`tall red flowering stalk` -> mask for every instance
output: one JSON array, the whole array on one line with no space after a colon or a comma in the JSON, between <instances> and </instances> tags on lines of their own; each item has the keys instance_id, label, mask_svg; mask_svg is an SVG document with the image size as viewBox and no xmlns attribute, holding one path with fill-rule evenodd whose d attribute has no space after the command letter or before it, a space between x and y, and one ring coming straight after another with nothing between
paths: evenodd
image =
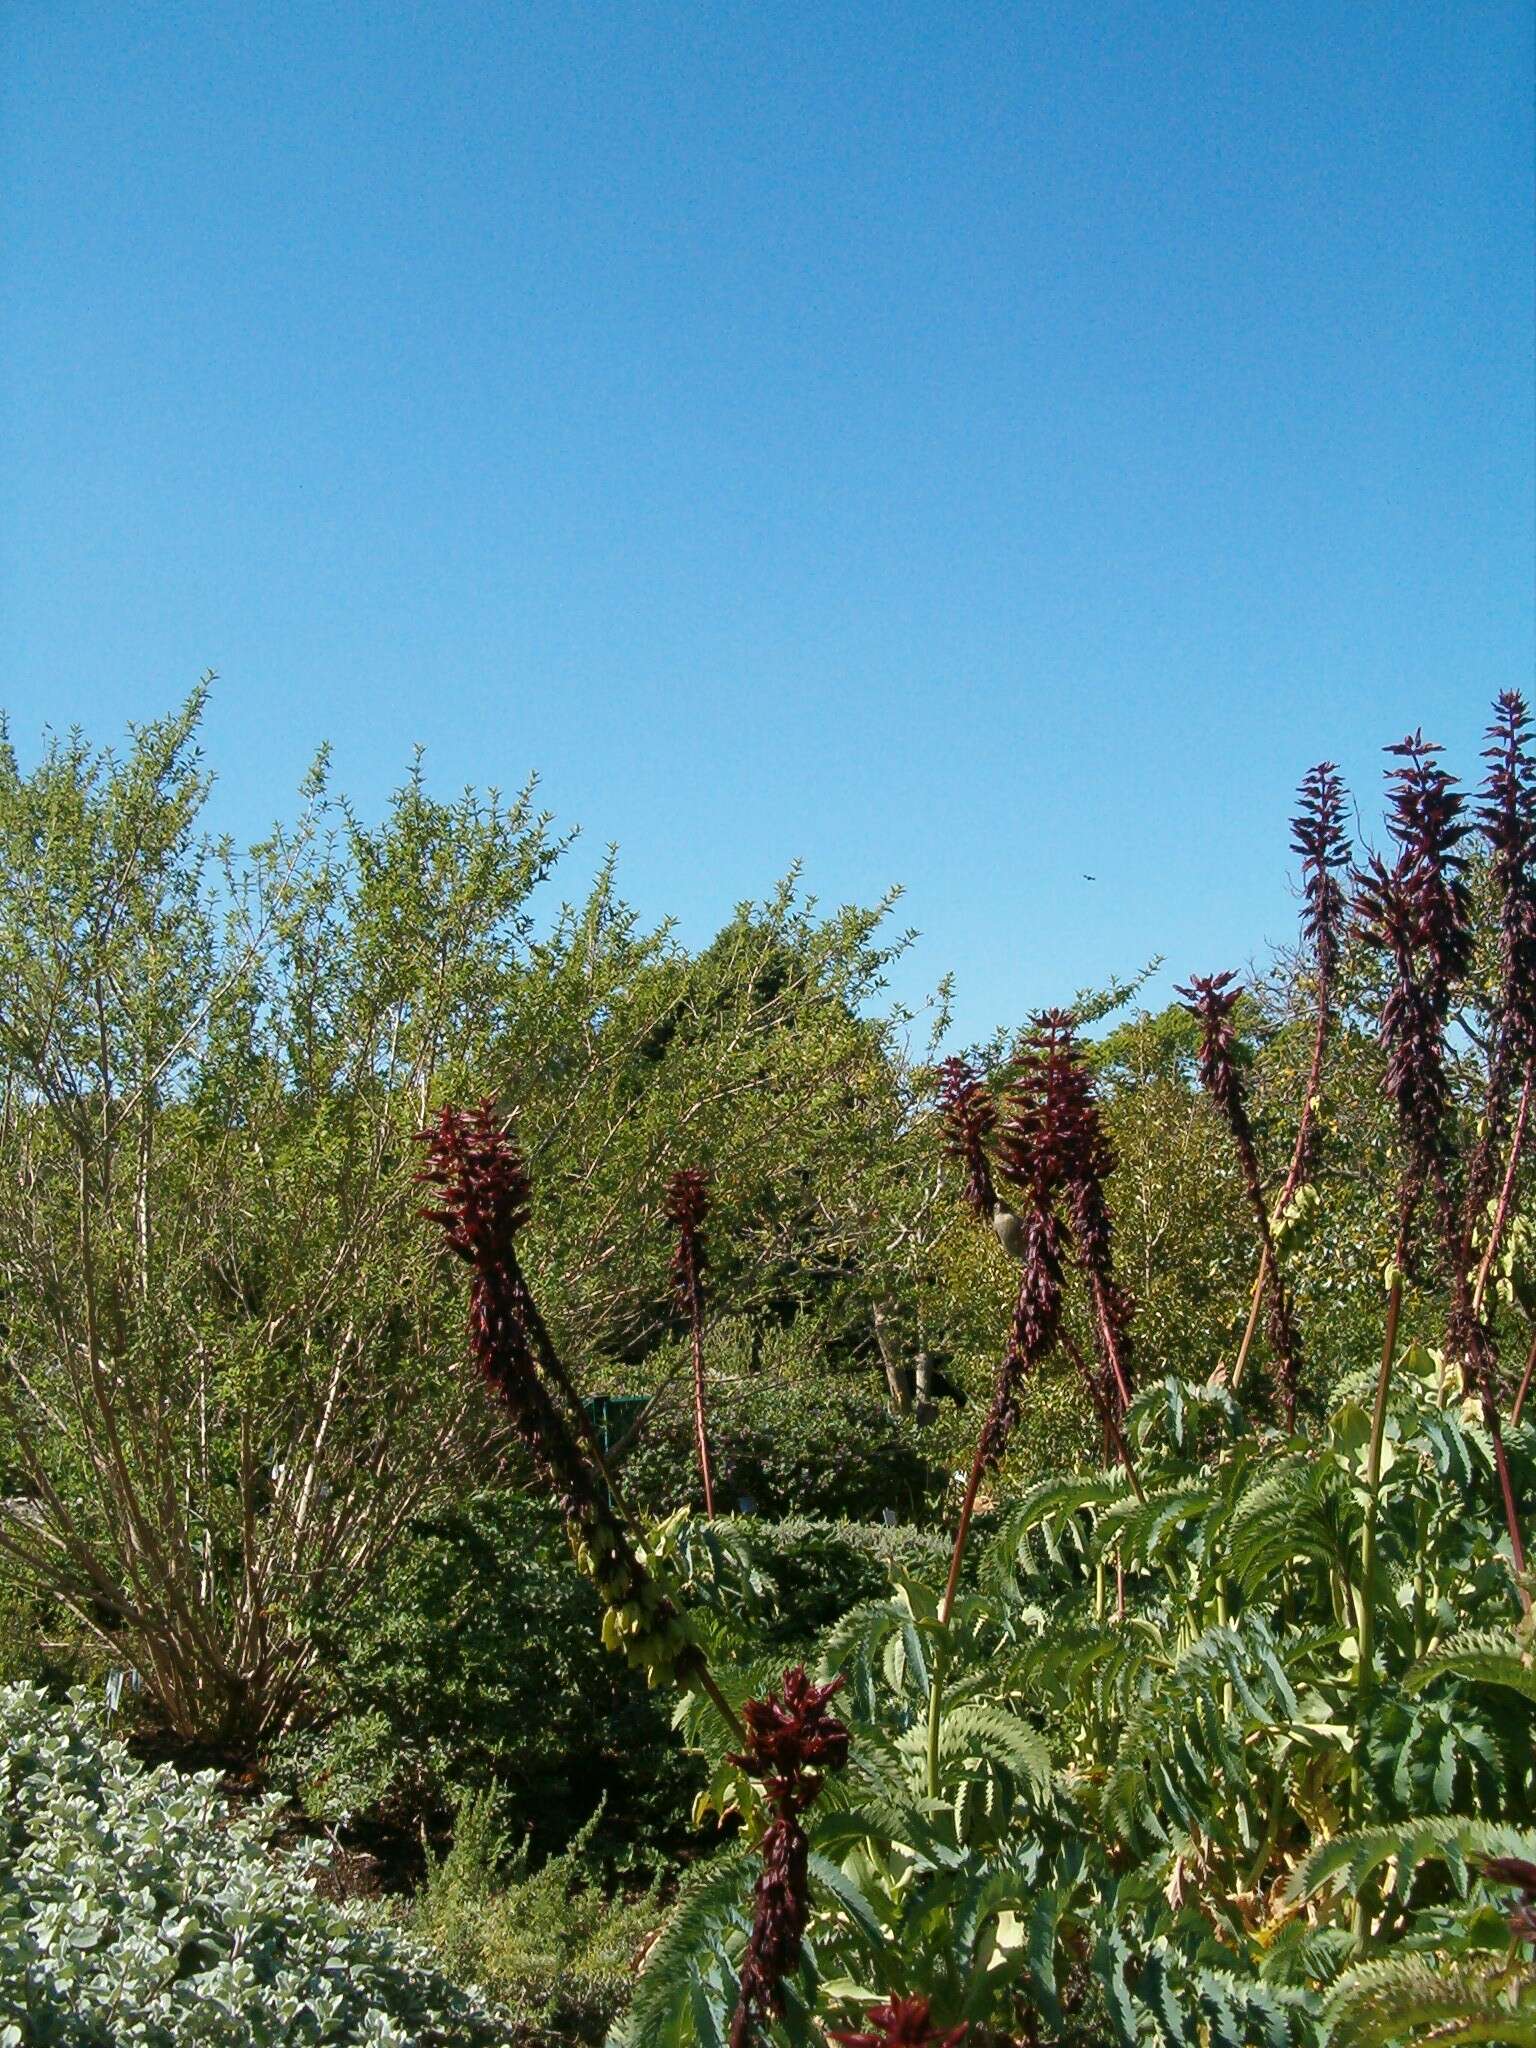
<instances>
[{"instance_id":1,"label":"tall red flowering stalk","mask_svg":"<svg viewBox=\"0 0 1536 2048\"><path fill-rule=\"evenodd\" d=\"M1399 1193L1398 1264L1405 1257L1412 1220L1427 1189L1436 1203L1445 1236L1454 1230L1449 1177L1448 1081L1444 1040L1456 986L1471 961L1472 926L1462 844L1470 830L1462 794L1436 759L1441 750L1416 732L1386 751L1400 764L1388 773L1388 829L1397 849L1391 865L1372 853L1356 887L1356 907L1364 933L1391 964L1392 980L1378 1026L1387 1058L1385 1088L1397 1111L1406 1157Z\"/></svg>"},{"instance_id":2,"label":"tall red flowering stalk","mask_svg":"<svg viewBox=\"0 0 1536 2048\"><path fill-rule=\"evenodd\" d=\"M675 1174L668 1189L666 1212L678 1235L670 1268L677 1297L689 1321L693 1369L696 1447L707 1518L712 1521L715 1515L712 1467L706 1420L703 1338L702 1274L706 1259L699 1233L709 1205L708 1174L701 1169L684 1169Z\"/></svg>"},{"instance_id":3,"label":"tall red flowering stalk","mask_svg":"<svg viewBox=\"0 0 1536 2048\"><path fill-rule=\"evenodd\" d=\"M1037 1077L1032 1102L1023 1112L1024 1122L1058 1153L1062 1199L1074 1254L1091 1298L1105 1404L1121 1418L1130 1405L1133 1303L1114 1273L1113 1222L1103 1185L1117 1162L1103 1127L1093 1076L1076 1036L1076 1019L1059 1008L1041 1013L1034 1019L1029 1049ZM1034 1141L1017 1116L1001 1147L1009 1177L1029 1180Z\"/></svg>"},{"instance_id":4,"label":"tall red flowering stalk","mask_svg":"<svg viewBox=\"0 0 1536 2048\"><path fill-rule=\"evenodd\" d=\"M1301 857L1303 909L1301 921L1302 938L1311 950L1316 976L1316 1021L1312 1056L1290 1167L1279 1204L1281 1212L1308 1176L1326 1042L1333 1019L1333 991L1347 909L1347 896L1339 875L1350 865L1351 849L1344 822L1347 793L1334 764L1325 760L1307 773L1298 792L1298 813L1292 820L1291 849Z\"/></svg>"},{"instance_id":5,"label":"tall red flowering stalk","mask_svg":"<svg viewBox=\"0 0 1536 2048\"><path fill-rule=\"evenodd\" d=\"M980 1220L991 1220L1004 1244L1025 1268L1008 1348L978 1445L979 1476L998 1460L1017 1419L1017 1390L1031 1363L1027 1353L1051 1342L1039 1317L1053 1284L1059 1294L1061 1249L1069 1242L1090 1293L1100 1371L1081 1373L1104 1430L1107 1450L1120 1454L1134 1489L1138 1483L1120 1424L1129 1405L1132 1303L1114 1275L1112 1221L1102 1185L1115 1160L1102 1126L1092 1076L1075 1036L1075 1018L1055 1009L1033 1019L1020 1076L1009 1093L1007 1119L999 1129L997 1106L967 1062L953 1057L941 1066L939 1092L948 1150L966 1166L964 1200ZM1024 1222L1002 1203L995 1185L988 1140L996 1140L999 1168L1026 1196ZM1043 1207L1032 1196L1048 1181ZM1065 1234L1056 1211L1058 1203L1068 1223ZM1059 1334L1059 1313L1049 1327Z\"/></svg>"},{"instance_id":6,"label":"tall red flowering stalk","mask_svg":"<svg viewBox=\"0 0 1536 2048\"><path fill-rule=\"evenodd\" d=\"M974 1476L978 1478L1000 1462L1018 1420L1020 1389L1055 1343L1061 1317L1063 1233L1055 1208L1063 1180L1064 1155L1058 1146L1040 1065L1032 1060L1007 1093L999 1129L999 1152L1005 1170L1023 1197L1021 1208L1022 1273L1008 1337L990 1405L978 1439Z\"/></svg>"},{"instance_id":7,"label":"tall red flowering stalk","mask_svg":"<svg viewBox=\"0 0 1536 2048\"><path fill-rule=\"evenodd\" d=\"M1291 849L1302 858L1302 939L1311 952L1315 971L1315 1021L1313 1047L1290 1165L1274 1212L1282 1221L1310 1175L1325 1053L1333 1018L1334 977L1341 949L1348 898L1339 876L1350 865L1350 841L1343 824L1347 793L1333 763L1324 761L1309 771L1299 787L1297 815L1292 819ZM1248 1319L1230 1379L1234 1390L1240 1386L1256 1332L1269 1274L1269 1253L1262 1249Z\"/></svg>"},{"instance_id":8,"label":"tall red flowering stalk","mask_svg":"<svg viewBox=\"0 0 1536 2048\"><path fill-rule=\"evenodd\" d=\"M438 1207L422 1210L423 1217L441 1227L446 1248L471 1268L469 1331L471 1355L485 1382L506 1409L513 1426L565 1516L579 1523L590 1522L602 1506L601 1484L574 1437L576 1404L563 1369L548 1369L554 1354L521 1269L515 1242L529 1215L530 1185L520 1156L486 1100L468 1112L447 1106L420 1136L427 1160L416 1180L438 1190Z\"/></svg>"},{"instance_id":9,"label":"tall red flowering stalk","mask_svg":"<svg viewBox=\"0 0 1536 2048\"><path fill-rule=\"evenodd\" d=\"M1295 1430L1299 1348L1288 1292L1273 1236L1242 1075L1236 1062L1232 1014L1243 990L1231 971L1213 976L1194 976L1188 986L1176 990L1202 1028L1198 1064L1202 1085L1224 1117L1232 1137L1260 1245L1265 1307L1265 1329L1275 1359L1286 1429Z\"/></svg>"},{"instance_id":10,"label":"tall red flowering stalk","mask_svg":"<svg viewBox=\"0 0 1536 2048\"><path fill-rule=\"evenodd\" d=\"M1051 1084L1060 1078L1061 1062L1032 1054L1008 1094L998 1126L999 1155L1024 1197L1019 1225L1020 1285L991 1403L979 1433L957 1523L947 1581L938 1616L941 1631L949 1629L980 1484L987 1471L999 1464L1019 1417L1019 1391L1056 1342L1061 1325L1063 1231L1055 1210L1074 1151L1066 1127L1069 1117L1062 1091ZM937 1796L943 1689L943 1638L936 1646L929 1688L926 1774L929 1797Z\"/></svg>"},{"instance_id":11,"label":"tall red flowering stalk","mask_svg":"<svg viewBox=\"0 0 1536 2048\"><path fill-rule=\"evenodd\" d=\"M932 2023L928 1999L921 1997L893 1998L888 2004L873 2008L869 2014L870 2031L831 2031L828 2038L840 2048L958 2048L968 2030L966 2023L949 2030L941 2030Z\"/></svg>"},{"instance_id":12,"label":"tall red flowering stalk","mask_svg":"<svg viewBox=\"0 0 1536 2048\"><path fill-rule=\"evenodd\" d=\"M730 2048L750 2048L768 2022L784 2015L783 1980L798 1966L809 1913L808 1842L801 1818L819 1793L825 1773L845 1767L850 1734L826 1706L845 1681L841 1676L817 1687L801 1666L785 1672L781 1692L746 1702L741 1712L746 1731L745 1749L728 1759L760 1782L773 1816L761 1843L762 1868L755 1888L753 1922L741 1968L739 1997L731 2025Z\"/></svg>"},{"instance_id":13,"label":"tall red flowering stalk","mask_svg":"<svg viewBox=\"0 0 1536 2048\"><path fill-rule=\"evenodd\" d=\"M1480 1320L1487 1281L1506 1224L1527 1126L1536 1053L1536 762L1531 751L1531 719L1524 698L1515 691L1499 697L1483 757L1489 765L1476 822L1488 847L1499 916L1499 985L1480 1136L1469 1164L1463 1203L1463 1231L1470 1247L1492 1197L1498 1154L1508 1136L1506 1169L1474 1288L1473 1315ZM1521 1089L1511 1134L1510 1120L1517 1079Z\"/></svg>"},{"instance_id":14,"label":"tall red flowering stalk","mask_svg":"<svg viewBox=\"0 0 1536 2048\"><path fill-rule=\"evenodd\" d=\"M939 1070L939 1098L948 1149L965 1166L964 1200L980 1220L990 1221L998 1204L986 1145L996 1124L996 1107L984 1084L967 1061L956 1055L944 1061Z\"/></svg>"},{"instance_id":15,"label":"tall red flowering stalk","mask_svg":"<svg viewBox=\"0 0 1536 2048\"><path fill-rule=\"evenodd\" d=\"M427 1153L418 1181L437 1190L436 1205L422 1214L441 1228L446 1248L470 1268L469 1344L472 1357L488 1387L500 1402L565 1519L573 1551L607 1605L604 1640L657 1678L668 1675L705 1691L734 1735L741 1731L671 1599L641 1562L584 1411L548 1336L521 1269L515 1241L529 1214L529 1181L518 1151L486 1100L470 1112L445 1107L419 1136Z\"/></svg>"},{"instance_id":16,"label":"tall red flowering stalk","mask_svg":"<svg viewBox=\"0 0 1536 2048\"><path fill-rule=\"evenodd\" d=\"M1373 854L1357 887L1356 903L1364 931L1391 962L1392 982L1379 1023L1387 1058L1385 1089L1396 1108L1405 1150L1393 1271L1367 1474L1368 1505L1363 1570L1367 1583L1361 1646L1362 1683L1369 1679L1375 1499L1409 1237L1414 1216L1426 1191L1431 1195L1440 1229L1452 1295L1447 1347L1460 1362L1465 1392L1477 1401L1491 1440L1517 1583L1524 1570L1524 1549L1495 1393L1491 1340L1474 1305L1469 1238L1451 1188L1445 1036L1457 986L1471 962L1472 924L1463 843L1470 831L1463 794L1436 759L1441 750L1416 731L1387 751L1397 764L1388 774L1388 829L1397 851L1391 866Z\"/></svg>"}]
</instances>

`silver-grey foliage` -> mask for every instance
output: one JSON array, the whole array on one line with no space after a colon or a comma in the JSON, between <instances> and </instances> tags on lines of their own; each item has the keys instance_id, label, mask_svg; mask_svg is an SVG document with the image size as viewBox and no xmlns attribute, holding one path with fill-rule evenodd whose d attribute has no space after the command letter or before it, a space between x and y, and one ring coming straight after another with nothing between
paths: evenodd
<instances>
[{"instance_id":1,"label":"silver-grey foliage","mask_svg":"<svg viewBox=\"0 0 1536 2048\"><path fill-rule=\"evenodd\" d=\"M254 2048L277 2044L433 2044L433 2048L489 2048L512 2037L476 1996L449 1983L407 1942L382 1927L364 1925L315 1893L312 1854L271 1849L272 1808L230 1819L214 1773L186 1776L169 1767L144 1768L107 1732L97 1711L81 1699L61 1708L29 1685L0 1689L0 2045L78 2048L97 2043Z\"/></svg>"}]
</instances>

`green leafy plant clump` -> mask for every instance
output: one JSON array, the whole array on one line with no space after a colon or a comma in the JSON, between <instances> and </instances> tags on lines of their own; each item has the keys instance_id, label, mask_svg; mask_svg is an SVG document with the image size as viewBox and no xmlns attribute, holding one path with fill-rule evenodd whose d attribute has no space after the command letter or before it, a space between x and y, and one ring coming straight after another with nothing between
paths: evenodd
<instances>
[{"instance_id":1,"label":"green leafy plant clump","mask_svg":"<svg viewBox=\"0 0 1536 2048\"><path fill-rule=\"evenodd\" d=\"M314 1891L314 1855L275 1851L267 1840L276 1815L271 1810L231 1819L212 1774L193 1778L137 1763L82 1702L60 1708L30 1686L0 1688L0 2041L76 2048L131 2043L160 2048L203 2042L233 2048L299 2043L441 2044L439 2048L486 2048L514 2039L507 2025L478 1997L450 1983L413 1943L381 1927L364 1927Z\"/></svg>"}]
</instances>

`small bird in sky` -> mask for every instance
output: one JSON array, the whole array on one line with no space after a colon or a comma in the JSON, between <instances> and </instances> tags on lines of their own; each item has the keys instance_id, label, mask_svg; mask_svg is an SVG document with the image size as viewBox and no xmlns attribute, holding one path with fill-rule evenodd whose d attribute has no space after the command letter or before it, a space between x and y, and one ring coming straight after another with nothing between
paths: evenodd
<instances>
[{"instance_id":1,"label":"small bird in sky","mask_svg":"<svg viewBox=\"0 0 1536 2048\"><path fill-rule=\"evenodd\" d=\"M1095 875L1084 873L1081 878L1088 882L1096 882L1097 878Z\"/></svg>"}]
</instances>

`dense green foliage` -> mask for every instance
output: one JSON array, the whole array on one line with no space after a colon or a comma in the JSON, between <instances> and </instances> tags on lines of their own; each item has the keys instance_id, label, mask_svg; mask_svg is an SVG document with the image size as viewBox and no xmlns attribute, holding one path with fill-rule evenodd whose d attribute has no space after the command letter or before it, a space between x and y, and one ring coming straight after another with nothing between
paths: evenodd
<instances>
[{"instance_id":1,"label":"dense green foliage","mask_svg":"<svg viewBox=\"0 0 1536 2048\"><path fill-rule=\"evenodd\" d=\"M831 1372L802 1340L792 1363L776 1355L787 1347L768 1338L754 1367L737 1323L710 1334L710 1433L719 1505L732 1511L781 1517L798 1509L835 1519L878 1522L888 1511L904 1522L922 1519L942 1504L949 1476L936 1462L942 1434L909 1416L891 1414L875 1370ZM681 1378L638 1432L634 1447L618 1461L627 1495L659 1515L680 1504L702 1507L690 1404ZM664 1378L670 1362L664 1350L647 1367Z\"/></svg>"},{"instance_id":2,"label":"dense green foliage","mask_svg":"<svg viewBox=\"0 0 1536 2048\"><path fill-rule=\"evenodd\" d=\"M602 1843L616 1855L626 1843L658 1847L675 1837L696 1789L697 1770L673 1742L664 1705L613 1667L597 1640L600 1611L595 1595L575 1570L558 1519L519 1493L480 1494L410 1525L342 1628L322 1635L328 1685L316 1723L286 1739L273 1760L313 1814L331 1821L363 1820L408 1844L423 1820L435 1836L466 1793L497 1789L501 1829L541 1858L565 1846L602 1803L607 1810Z\"/></svg>"},{"instance_id":3,"label":"dense green foliage","mask_svg":"<svg viewBox=\"0 0 1536 2048\"><path fill-rule=\"evenodd\" d=\"M1323 1002L1316 950L1281 960L1226 1010L1225 1080L1188 1010L1129 1011L1140 984L1078 999L1079 1063L1107 1144L1098 1157L1134 1354L1134 1399L1111 1398L1104 1295L1063 1250L1058 1323L1020 1378L1006 1460L976 1460L1005 1332L1015 1365L1041 1273L963 1205L933 1068L901 1013L880 1014L886 906L822 915L792 880L696 953L636 923L606 866L582 905L543 907L564 846L530 796L436 802L416 771L372 828L312 775L299 819L244 856L201 839L196 702L112 761L71 738L29 776L0 754L0 1312L0 1677L108 1688L138 1738L277 1789L403 1898L378 1906L511 2015L495 2019L314 1895L202 1781L136 1770L93 1722L8 1692L5 1766L18 1793L0 1930L28 1959L31 2040L110 2038L55 2018L118 1993L142 2038L305 2039L521 2038L715 2048L729 2037L760 1908L761 1856L783 1814L743 1756L740 1713L800 1665L834 1678L852 1749L809 1806L809 1921L762 2041L809 2048L911 1993L974 2048L1536 2043L1536 1988L1512 1870L1536 1861L1536 1652L1511 1536L1536 1488L1536 1427L1510 1400L1531 1333L1532 1190L1518 1141L1498 1208L1518 1065L1492 1113L1510 974L1509 868L1444 851L1455 885L1397 962L1343 929ZM533 1194L509 1230L545 1335L481 1366L553 1385L575 1443L600 1396L612 1466L553 1500L539 1438L465 1370L464 1267L433 1256L412 1136L443 1105L487 1098L512 1119ZM690 1323L668 1272L667 1181L692 1165L710 1172L699 1365L720 1520L703 1516ZM1395 974L1433 974L1439 947L1456 973L1414 1013L1443 1063L1427 1173L1387 1081ZM1041 1066L1040 1038L1005 1032L975 1054L981 1091L1006 1107ZM1022 1211L1044 1142L1027 1116L988 1143ZM1485 1131L1497 1155L1451 1255L1443 1238ZM615 1590L604 1520L631 1546L650 1604ZM1297 1428L1287 1425L1280 1272L1300 1358ZM1311 1131L1302 1201L1287 1178L1302 1110ZM1485 1385L1467 1370L1468 1327L1493 1363ZM248 2031L219 2034L214 1989ZM1422 852L1395 886L1426 895Z\"/></svg>"},{"instance_id":4,"label":"dense green foliage","mask_svg":"<svg viewBox=\"0 0 1536 2048\"><path fill-rule=\"evenodd\" d=\"M820 1669L845 1674L853 1753L846 1777L829 1783L810 1826L814 1911L800 1988L807 2004L847 2025L869 2001L920 1986L945 2016L1011 2032L1032 2012L1047 2039L1300 2044L1373 2038L1355 2018L1384 1998L1383 1965L1362 1964L1352 1902L1382 1879L1374 1946L1430 1972L1477 1972L1503 2042L1536 2038L1536 1980L1509 1962L1508 1888L1479 1882L1470 1854L1536 1856L1536 1685L1525 1635L1511 1633L1508 1563L1500 1558L1488 1446L1427 1353L1413 1352L1396 1380L1380 1514L1390 1585L1378 1676L1362 1693L1355 1661L1367 1416L1345 1390L1322 1437L1303 1448L1281 1446L1222 1390L1169 1377L1137 1400L1131 1424L1145 1500L1115 1470L1042 1481L1009 1509L989 1543L983 1579L942 1627L938 1580L900 1573L888 1595L859 1605L823 1634ZM751 1858L734 1858L689 1896L637 1993L632 2039L691 2044L728 2020L750 1907ZM936 1779L928 1775L926 1736L935 1671L943 1662L947 1688ZM715 1796L751 1808L755 1794L722 1763ZM1516 1449L1523 1486L1536 1476L1536 1433L1524 1428ZM720 1736L702 1707L692 1725L720 1757ZM784 2039L812 2042L816 2031L791 2020ZM1116 1613L1115 1567L1124 1570L1125 1613Z\"/></svg>"},{"instance_id":5,"label":"dense green foliage","mask_svg":"<svg viewBox=\"0 0 1536 2048\"><path fill-rule=\"evenodd\" d=\"M903 1171L905 1076L891 1025L863 1016L890 952L876 940L881 911L818 916L791 883L738 915L702 956L637 927L604 869L584 904L538 917L533 899L563 850L528 796L436 802L413 773L378 828L363 825L315 768L298 819L243 856L199 837L198 697L180 717L142 730L124 762L58 741L30 777L0 750L0 1161L18 1198L0 1206L0 1284L12 1370L0 1384L0 1489L29 1503L25 1518L0 1517L0 1547L116 1659L143 1670L159 1708L182 1736L251 1751L307 1716L318 1676L315 1615L337 1620L363 1594L413 1513L496 1469L498 1450L454 1368L460 1308L417 1228L411 1136L434 1098L512 1092L537 1173L541 1229L537 1279L551 1325L597 1390L674 1329L660 1209L667 1173L699 1153L731 1162L716 1184L715 1304L784 1321L813 1310L830 1345L866 1343L873 1304L911 1288L909 1254L869 1266L895 1215L919 1231L938 1194Z\"/></svg>"},{"instance_id":6,"label":"dense green foliage","mask_svg":"<svg viewBox=\"0 0 1536 2048\"><path fill-rule=\"evenodd\" d=\"M512 1844L496 1816L493 1794L468 1795L457 1813L452 1849L430 1872L414 1916L416 1929L429 1940L445 1967L486 1987L516 2025L538 2039L599 2043L629 1998L636 1958L647 1945L663 1908L656 1882L627 1896L597 1884L585 1856L596 1828L585 1829L568 1850L533 1869L525 1849Z\"/></svg>"}]
</instances>

